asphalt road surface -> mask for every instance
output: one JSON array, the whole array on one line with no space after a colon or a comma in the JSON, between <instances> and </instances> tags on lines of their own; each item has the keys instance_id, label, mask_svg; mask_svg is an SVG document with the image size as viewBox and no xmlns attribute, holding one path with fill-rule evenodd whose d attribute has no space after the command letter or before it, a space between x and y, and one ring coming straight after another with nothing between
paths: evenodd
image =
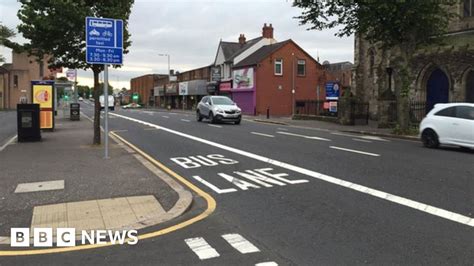
<instances>
[{"instance_id":1,"label":"asphalt road surface","mask_svg":"<svg viewBox=\"0 0 474 266\"><path fill-rule=\"evenodd\" d=\"M14 136L16 135L17 131L17 123L16 118L17 120L16 112L12 111L0 111L0 148L8 141Z\"/></svg>"},{"instance_id":2,"label":"asphalt road surface","mask_svg":"<svg viewBox=\"0 0 474 266\"><path fill-rule=\"evenodd\" d=\"M6 263L75 264L86 262L90 264L231 265L317 265L397 264L402 265L472 265L474 261L473 199L474 153L455 148L426 149L418 142L358 135L244 121L239 125L197 122L193 114L143 110L120 110L112 113L109 120L110 129L212 196L218 204L216 210L205 219L175 232L141 242L134 246L117 246L84 251L36 256L2 258ZM198 213L206 208L205 202L197 201L188 215ZM81 106L85 115L92 116L92 104L86 103Z\"/></svg>"}]
</instances>

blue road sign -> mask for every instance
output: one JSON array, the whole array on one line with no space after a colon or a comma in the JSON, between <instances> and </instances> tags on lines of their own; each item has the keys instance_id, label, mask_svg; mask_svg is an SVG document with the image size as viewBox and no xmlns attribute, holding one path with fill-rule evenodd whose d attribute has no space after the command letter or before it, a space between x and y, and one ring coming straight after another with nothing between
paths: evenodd
<instances>
[{"instance_id":1,"label":"blue road sign","mask_svg":"<svg viewBox=\"0 0 474 266\"><path fill-rule=\"evenodd\" d=\"M123 20L103 18L86 17L86 62L92 64L123 64Z\"/></svg>"}]
</instances>

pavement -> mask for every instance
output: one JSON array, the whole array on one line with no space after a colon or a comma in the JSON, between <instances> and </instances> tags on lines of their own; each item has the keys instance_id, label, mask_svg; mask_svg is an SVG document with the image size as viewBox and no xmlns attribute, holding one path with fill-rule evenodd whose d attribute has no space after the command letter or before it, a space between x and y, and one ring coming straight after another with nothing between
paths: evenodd
<instances>
[{"instance_id":1,"label":"pavement","mask_svg":"<svg viewBox=\"0 0 474 266\"><path fill-rule=\"evenodd\" d=\"M83 117L80 121L70 121L67 117L63 117L63 112L59 112L56 121L56 128L54 132L42 132L42 142L12 143L0 152L0 206L1 212L0 231L4 244L10 234L10 228L15 227L37 228L48 227L54 228L69 227L76 228L77 235L82 230L103 230L141 229L167 222L184 213L192 203L192 194L158 168L154 166L119 140L113 138L110 143L109 159L104 159L103 147L91 145L92 139L92 123Z\"/></svg>"},{"instance_id":2,"label":"pavement","mask_svg":"<svg viewBox=\"0 0 474 266\"><path fill-rule=\"evenodd\" d=\"M184 214L158 228L160 233L153 233L153 229L143 229L142 233L151 235L134 246L118 246L40 255L0 257L5 264L33 264L38 265L77 264L201 265L438 265L472 265L474 258L472 241L474 233L472 185L474 174L473 153L457 148L426 149L418 141L350 133L324 128L262 123L246 118L240 125L197 122L193 113L157 110L118 110L110 113L109 126L116 136L126 141L133 150L178 180L193 192L193 203ZM92 116L93 105L85 101L81 108L85 115Z\"/></svg>"}]
</instances>

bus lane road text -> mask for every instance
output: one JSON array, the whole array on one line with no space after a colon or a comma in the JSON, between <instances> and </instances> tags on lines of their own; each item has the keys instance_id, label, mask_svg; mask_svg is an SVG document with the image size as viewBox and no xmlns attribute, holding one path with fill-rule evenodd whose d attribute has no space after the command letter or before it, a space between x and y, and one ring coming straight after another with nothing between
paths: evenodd
<instances>
[{"instance_id":1,"label":"bus lane road text","mask_svg":"<svg viewBox=\"0 0 474 266\"><path fill-rule=\"evenodd\" d=\"M265 188L269 188L275 186L283 186L310 182L305 179L290 180L288 173L278 173L272 168L259 168L240 171L234 171L230 174L220 172L215 175L233 184L227 187L219 187L211 183L200 176L194 174L192 177L212 190L216 193L221 194L235 192L242 190ZM194 169L204 167L211 167L221 165L229 165L238 164L239 162L219 154L212 154L208 155L199 155L183 157L174 157L169 159L186 169Z\"/></svg>"}]
</instances>

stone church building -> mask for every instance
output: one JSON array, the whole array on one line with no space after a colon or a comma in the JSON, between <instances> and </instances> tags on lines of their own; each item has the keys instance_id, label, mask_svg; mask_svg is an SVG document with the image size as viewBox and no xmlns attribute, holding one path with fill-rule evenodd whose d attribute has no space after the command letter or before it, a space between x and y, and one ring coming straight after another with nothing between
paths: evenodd
<instances>
[{"instance_id":1,"label":"stone church building","mask_svg":"<svg viewBox=\"0 0 474 266\"><path fill-rule=\"evenodd\" d=\"M436 103L457 102L474 102L474 0L460 0L458 4L450 7L461 16L451 21L443 43L419 50L415 53L411 62L412 78L409 95L410 105L410 120L416 125ZM360 101L369 103L369 116L371 120L377 120L380 127L394 125L396 121L396 101L395 95L400 87L400 81L397 77L397 70L391 59L397 56L397 51L384 51L361 37L355 37L355 53L352 92Z\"/></svg>"}]
</instances>

